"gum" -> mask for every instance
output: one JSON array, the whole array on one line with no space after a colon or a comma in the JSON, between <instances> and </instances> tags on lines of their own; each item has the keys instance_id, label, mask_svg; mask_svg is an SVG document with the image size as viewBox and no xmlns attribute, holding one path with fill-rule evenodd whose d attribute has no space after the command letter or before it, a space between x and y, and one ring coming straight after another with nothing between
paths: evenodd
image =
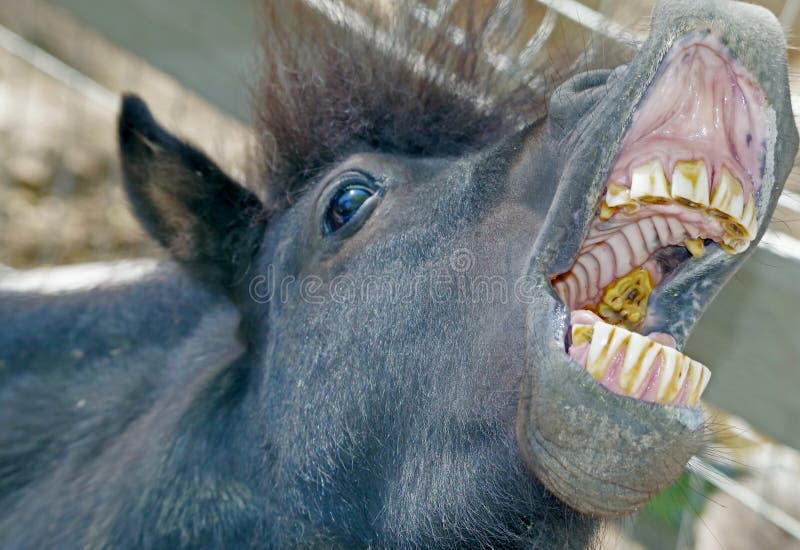
<instances>
[{"instance_id":1,"label":"gum","mask_svg":"<svg viewBox=\"0 0 800 550\"><path fill-rule=\"evenodd\" d=\"M657 159L661 161L670 180L676 161L703 160L709 170L709 181L713 188L719 178L723 164L742 184L745 191L753 197L761 185L766 132L765 98L747 70L718 38L709 35L686 39L674 45L648 93L634 116L613 166L609 180L630 188L630 176L633 167Z\"/></svg>"}]
</instances>

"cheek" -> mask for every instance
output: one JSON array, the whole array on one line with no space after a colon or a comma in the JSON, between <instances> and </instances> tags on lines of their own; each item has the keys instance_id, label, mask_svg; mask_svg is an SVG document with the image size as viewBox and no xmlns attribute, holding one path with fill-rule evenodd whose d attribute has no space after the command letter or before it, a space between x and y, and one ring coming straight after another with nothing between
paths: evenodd
<instances>
[{"instance_id":1,"label":"cheek","mask_svg":"<svg viewBox=\"0 0 800 550\"><path fill-rule=\"evenodd\" d=\"M529 257L541 224L541 218L529 208L520 203L512 203L495 209L486 216L479 227L475 231L471 246L475 252L476 260L481 273L508 276L515 278L525 275L529 264Z\"/></svg>"},{"instance_id":2,"label":"cheek","mask_svg":"<svg viewBox=\"0 0 800 550\"><path fill-rule=\"evenodd\" d=\"M480 348L477 352L483 360L490 375L490 379L494 387L501 391L517 391L522 374L526 356L525 321L524 309L520 308L506 310L506 315L496 315L491 317L491 322L483 322L483 329L476 346Z\"/></svg>"}]
</instances>

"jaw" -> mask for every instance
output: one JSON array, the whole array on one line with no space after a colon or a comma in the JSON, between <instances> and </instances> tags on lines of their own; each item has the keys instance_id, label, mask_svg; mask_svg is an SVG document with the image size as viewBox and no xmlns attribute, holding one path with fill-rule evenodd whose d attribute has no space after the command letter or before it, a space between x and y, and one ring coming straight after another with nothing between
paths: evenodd
<instances>
[{"instance_id":1,"label":"jaw","mask_svg":"<svg viewBox=\"0 0 800 550\"><path fill-rule=\"evenodd\" d=\"M652 35L624 74L608 84L608 93L570 137L571 154L562 167L559 188L533 251L529 274L537 283L537 298L528 310L528 367L521 386L517 424L518 443L533 471L553 493L578 510L600 516L619 516L636 510L652 496L673 482L704 441L704 414L687 389L694 367L679 351L702 312L760 239L792 164L798 143L788 96L783 37L775 20L756 7L711 1L703 3L679 0L660 4L655 13ZM625 341L598 370L591 368L590 342L583 353L567 353L573 342L575 314L587 309L602 316ZM664 360L632 366L640 371L651 369L652 391L623 389L615 377L625 360L627 350L650 334L669 349L662 356L677 358L669 371ZM709 182L692 181L709 194L706 200L684 191L692 186L680 180L682 162L703 162ZM715 71L730 77L723 92L703 90L703 76ZM740 105L724 117L716 116L719 92ZM647 229L658 219L672 230L647 239ZM675 79L686 81L692 99L675 98ZM627 257L614 256L614 235L626 244ZM674 392L658 392L656 387L670 373ZM650 187L641 185L642 177L658 169L667 177L650 177ZM731 207L733 180L738 183L742 198ZM695 258L687 252L705 242L703 257ZM646 236L639 244L621 236L634 234ZM650 172L640 166L655 162ZM642 276L649 282L642 293ZM667 194L658 186L666 180ZM748 200L753 216L747 218Z\"/></svg>"}]
</instances>

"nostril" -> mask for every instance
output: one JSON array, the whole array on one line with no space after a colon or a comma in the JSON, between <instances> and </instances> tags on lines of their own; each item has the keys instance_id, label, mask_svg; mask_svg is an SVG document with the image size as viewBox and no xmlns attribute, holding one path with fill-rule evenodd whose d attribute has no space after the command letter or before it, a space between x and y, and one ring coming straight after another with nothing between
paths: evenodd
<instances>
[{"instance_id":1,"label":"nostril","mask_svg":"<svg viewBox=\"0 0 800 550\"><path fill-rule=\"evenodd\" d=\"M556 133L556 137L564 135L575 126L580 119L601 99L606 95L609 81L619 73L619 69L615 70L596 70L584 72L574 76L562 84L552 95L549 106L549 118L551 129Z\"/></svg>"},{"instance_id":2,"label":"nostril","mask_svg":"<svg viewBox=\"0 0 800 550\"><path fill-rule=\"evenodd\" d=\"M563 84L562 87L569 88L572 93L581 93L596 87L604 85L614 72L610 70L595 70L593 71L584 72L574 76Z\"/></svg>"}]
</instances>

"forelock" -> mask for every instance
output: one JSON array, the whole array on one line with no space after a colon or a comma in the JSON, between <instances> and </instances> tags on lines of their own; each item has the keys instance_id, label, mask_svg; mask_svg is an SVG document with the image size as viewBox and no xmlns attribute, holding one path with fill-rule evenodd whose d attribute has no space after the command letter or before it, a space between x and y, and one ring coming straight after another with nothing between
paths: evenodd
<instances>
[{"instance_id":1,"label":"forelock","mask_svg":"<svg viewBox=\"0 0 800 550\"><path fill-rule=\"evenodd\" d=\"M259 138L259 190L271 211L285 209L301 194L310 181L343 156L356 151L373 151L412 156L441 156L460 155L479 148L535 120L544 113L545 98L566 72L551 56L550 78L542 79L540 74L517 74L513 79L487 62L485 52L497 48L499 40L511 45L520 37L505 35L492 24L492 16L497 13L493 2L462 1L435 29L422 24L412 11L417 2L384 3L372 8L325 14L315 9L335 2L276 0L265 2L261 81L255 97L256 130ZM452 29L456 25L463 32L461 39L453 40Z\"/></svg>"}]
</instances>

